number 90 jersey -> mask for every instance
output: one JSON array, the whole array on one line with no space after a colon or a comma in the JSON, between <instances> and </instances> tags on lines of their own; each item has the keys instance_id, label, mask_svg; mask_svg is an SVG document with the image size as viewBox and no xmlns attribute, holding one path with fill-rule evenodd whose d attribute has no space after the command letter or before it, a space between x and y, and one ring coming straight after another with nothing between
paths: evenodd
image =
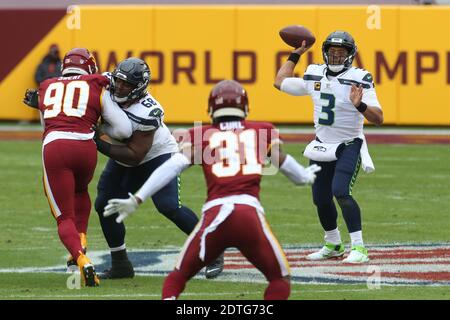
<instances>
[{"instance_id":1,"label":"number 90 jersey","mask_svg":"<svg viewBox=\"0 0 450 320\"><path fill-rule=\"evenodd\" d=\"M238 121L222 122L212 125L190 128L188 136L184 139L183 147L193 145L195 151L194 164L201 164L207 184L207 201L228 196L245 194L253 196L259 199L260 183L264 165L270 146L278 141L278 132L271 123L242 120Z\"/></svg>"},{"instance_id":2,"label":"number 90 jersey","mask_svg":"<svg viewBox=\"0 0 450 320\"><path fill-rule=\"evenodd\" d=\"M103 88L109 84L109 80L106 77L99 74L81 75L69 77L63 77L53 78L43 81L39 87L39 108L43 115L45 125L44 138L50 131L58 131L82 133L92 133L91 127L96 124L102 112L101 99Z\"/></svg>"}]
</instances>

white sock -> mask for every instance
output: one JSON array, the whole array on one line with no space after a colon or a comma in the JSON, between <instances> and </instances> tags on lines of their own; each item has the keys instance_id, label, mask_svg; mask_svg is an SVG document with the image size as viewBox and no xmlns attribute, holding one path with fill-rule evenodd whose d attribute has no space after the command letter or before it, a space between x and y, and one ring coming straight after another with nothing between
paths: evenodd
<instances>
[{"instance_id":1,"label":"white sock","mask_svg":"<svg viewBox=\"0 0 450 320\"><path fill-rule=\"evenodd\" d=\"M364 246L362 236L362 231L355 231L357 232L350 233L351 240L352 246Z\"/></svg>"},{"instance_id":2,"label":"white sock","mask_svg":"<svg viewBox=\"0 0 450 320\"><path fill-rule=\"evenodd\" d=\"M126 249L126 245L124 244L118 247L110 248L110 251L113 252L121 251L125 249Z\"/></svg>"},{"instance_id":3,"label":"white sock","mask_svg":"<svg viewBox=\"0 0 450 320\"><path fill-rule=\"evenodd\" d=\"M341 239L340 233L337 227L336 229L329 231L325 231L325 235L324 238L327 243L330 243L336 245L341 244Z\"/></svg>"}]
</instances>

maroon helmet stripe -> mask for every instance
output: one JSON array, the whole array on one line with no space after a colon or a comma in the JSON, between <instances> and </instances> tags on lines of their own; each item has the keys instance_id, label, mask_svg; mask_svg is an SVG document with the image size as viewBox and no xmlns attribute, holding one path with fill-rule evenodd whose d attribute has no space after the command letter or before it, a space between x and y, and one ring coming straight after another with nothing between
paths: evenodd
<instances>
[{"instance_id":1,"label":"maroon helmet stripe","mask_svg":"<svg viewBox=\"0 0 450 320\"><path fill-rule=\"evenodd\" d=\"M66 9L35 9L31 10L27 9L22 10L18 9L6 9L0 11L0 19L1 41L3 50L0 50L0 61L3 61L0 65L0 81L2 81L16 66L45 36L66 14ZM34 74L34 70L30 70L30 74Z\"/></svg>"}]
</instances>

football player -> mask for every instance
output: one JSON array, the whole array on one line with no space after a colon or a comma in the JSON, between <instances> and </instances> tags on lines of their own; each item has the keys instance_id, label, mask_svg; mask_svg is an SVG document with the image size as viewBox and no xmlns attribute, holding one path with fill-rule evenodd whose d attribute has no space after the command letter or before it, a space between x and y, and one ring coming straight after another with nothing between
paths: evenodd
<instances>
[{"instance_id":1,"label":"football player","mask_svg":"<svg viewBox=\"0 0 450 320\"><path fill-rule=\"evenodd\" d=\"M95 60L86 48L75 48L68 52L63 60L61 77L53 78L41 82L38 93L34 90L27 90L25 103L40 110L41 119L44 125L42 156L43 164L43 179L44 189L53 215L57 222L59 238L72 256L68 259L71 263L79 266L85 286L96 286L100 283L94 267L85 254L87 245L86 236L91 205L91 201L88 191L88 185L93 176L97 161L97 150L93 139L94 135L92 128L97 122L100 117L109 124L107 130L109 135L117 139L129 138L132 132L131 123L128 118L118 105L104 103L104 91L109 82L107 78L97 73L97 66Z\"/></svg>"},{"instance_id":2,"label":"football player","mask_svg":"<svg viewBox=\"0 0 450 320\"><path fill-rule=\"evenodd\" d=\"M112 267L99 276L105 279L130 278L134 276L134 269L128 257L125 242L125 227L123 223L117 224L114 217L104 217L103 210L109 199L127 196L129 191L134 192L142 185L155 169L171 158L172 154L178 152L178 145L163 121L164 117L164 110L160 103L147 91L151 76L149 67L143 60L136 58L129 58L121 61L111 75L110 94L106 98L110 104L118 103L123 109L131 121L133 133L130 139L124 142L114 140L109 143L97 137L97 146L99 151L110 158L100 177L95 207L100 219L101 226L111 252ZM159 192L153 195L152 199L158 211L173 222L186 234L190 234L198 222L198 218L192 210L181 204L179 192L181 187L179 177L174 176L172 180ZM206 268L206 278L216 278L223 270L223 256Z\"/></svg>"},{"instance_id":3,"label":"football player","mask_svg":"<svg viewBox=\"0 0 450 320\"><path fill-rule=\"evenodd\" d=\"M288 299L290 292L290 269L284 253L264 217L264 210L259 201L260 182L266 157L270 154L273 164L297 185L311 184L320 168L316 164L304 169L291 155L284 155L279 148L280 141L277 132L271 123L250 121L245 120L248 113L248 99L246 91L238 82L231 80L220 81L212 90L209 99L209 111L213 124L191 128L183 141L181 152L176 154L156 170L138 191L127 199L111 199L105 209L105 217L119 211L117 220L121 221L137 209L140 204L163 188L167 183L192 164L199 163L202 167L207 185L207 200L203 207L201 221L186 241L175 268L165 280L162 292L162 299L175 299L181 294L187 281L197 274L204 266L213 261L227 248L235 247L264 274L269 283L264 295L264 299Z\"/></svg>"},{"instance_id":4,"label":"football player","mask_svg":"<svg viewBox=\"0 0 450 320\"><path fill-rule=\"evenodd\" d=\"M322 169L312 187L313 201L317 208L320 222L325 232L325 244L322 249L306 257L311 260L321 260L343 256L345 249L337 225L337 210L332 198L335 197L340 207L351 238L351 252L342 262L351 263L363 263L369 261L368 253L363 242L361 216L360 208L351 193L361 165L366 172L374 171L363 133L364 118L376 125L383 124L383 113L375 91L372 75L368 71L351 66L357 51L355 41L349 33L342 31L336 31L328 35L322 46L324 64L312 64L308 66L302 78L294 77L294 69L301 55L308 49L304 40L301 47L294 50L278 72L275 81L275 88L294 96L310 95L314 105L314 119L316 138L306 147L304 155L310 159L310 163L320 165Z\"/></svg>"}]
</instances>

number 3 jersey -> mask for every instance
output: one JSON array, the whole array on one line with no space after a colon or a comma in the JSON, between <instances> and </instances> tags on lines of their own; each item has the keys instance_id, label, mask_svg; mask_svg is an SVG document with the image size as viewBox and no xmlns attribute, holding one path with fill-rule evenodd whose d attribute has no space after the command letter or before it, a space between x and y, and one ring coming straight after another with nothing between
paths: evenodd
<instances>
[{"instance_id":1,"label":"number 3 jersey","mask_svg":"<svg viewBox=\"0 0 450 320\"><path fill-rule=\"evenodd\" d=\"M363 69L352 67L336 76L332 77L326 75L327 68L325 64L311 64L307 68L304 74L303 78L288 78L284 79L281 85L281 90L289 94L299 96L310 95L314 104L314 122L316 130L316 135L322 142L329 143L337 143L344 142L363 135L364 116L357 110L350 100L351 84L360 85L363 87L363 94L362 101L370 106L381 108L377 98L372 77L370 73Z\"/></svg>"},{"instance_id":2,"label":"number 3 jersey","mask_svg":"<svg viewBox=\"0 0 450 320\"><path fill-rule=\"evenodd\" d=\"M207 201L228 196L245 194L253 196L259 199L260 183L266 157L271 145L278 142L278 133L274 126L270 123L241 120L237 121L224 122L191 128L183 140L182 148L194 145L195 151L194 164L201 164L207 185Z\"/></svg>"},{"instance_id":3,"label":"number 3 jersey","mask_svg":"<svg viewBox=\"0 0 450 320\"><path fill-rule=\"evenodd\" d=\"M154 136L152 145L141 163L144 163L161 155L165 154L178 152L178 145L175 139L172 135L170 131L164 123L164 110L160 103L151 95L148 92L146 95L130 106L122 109L131 121L132 131L151 131L156 130ZM114 103L111 98L109 92L106 92L102 101L106 104L110 104ZM123 144L123 142L112 139L113 144Z\"/></svg>"}]
</instances>

